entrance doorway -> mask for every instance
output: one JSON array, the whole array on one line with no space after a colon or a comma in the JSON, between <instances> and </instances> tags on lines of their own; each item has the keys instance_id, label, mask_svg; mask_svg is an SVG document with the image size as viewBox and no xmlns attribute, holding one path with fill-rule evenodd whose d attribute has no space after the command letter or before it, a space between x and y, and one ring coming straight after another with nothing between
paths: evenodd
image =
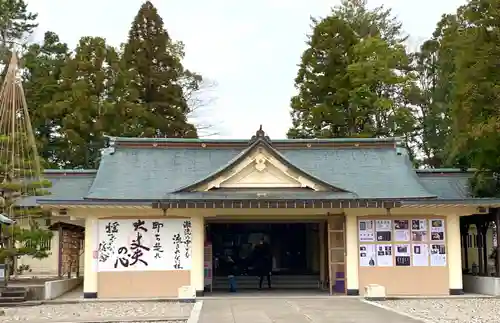
<instances>
[{"instance_id":1,"label":"entrance doorway","mask_svg":"<svg viewBox=\"0 0 500 323\"><path fill-rule=\"evenodd\" d=\"M320 289L324 287L320 280L320 272L326 268L320 269L326 263L320 257L326 257L326 238L322 248L320 238L324 235L320 233L320 228L324 228L322 221L308 222L297 222L269 221L265 222L249 221L244 221L221 222L207 222L206 235L211 245L213 258L212 265L214 280L212 286L214 290L227 290L228 274L236 268L238 289L258 289L257 273L255 269L254 248L262 238L269 243L272 254L272 281L273 289ZM231 258L236 265L231 268ZM322 250L325 255L320 255Z\"/></svg>"}]
</instances>

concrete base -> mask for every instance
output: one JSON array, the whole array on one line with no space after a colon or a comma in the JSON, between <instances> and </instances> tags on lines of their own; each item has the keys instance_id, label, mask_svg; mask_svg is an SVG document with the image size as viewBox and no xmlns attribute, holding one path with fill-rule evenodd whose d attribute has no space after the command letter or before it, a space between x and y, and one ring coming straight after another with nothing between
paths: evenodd
<instances>
[{"instance_id":1,"label":"concrete base","mask_svg":"<svg viewBox=\"0 0 500 323\"><path fill-rule=\"evenodd\" d=\"M83 298L86 299L95 299L99 298L97 296L97 292L84 292L83 294Z\"/></svg>"},{"instance_id":2,"label":"concrete base","mask_svg":"<svg viewBox=\"0 0 500 323\"><path fill-rule=\"evenodd\" d=\"M364 295L365 299L374 301L376 300L378 301L387 299L386 298L386 291L385 287L380 285L375 284L371 284L366 286L365 287Z\"/></svg>"},{"instance_id":3,"label":"concrete base","mask_svg":"<svg viewBox=\"0 0 500 323\"><path fill-rule=\"evenodd\" d=\"M178 297L181 299L192 299L196 298L196 289L192 286L183 286L178 289Z\"/></svg>"},{"instance_id":4,"label":"concrete base","mask_svg":"<svg viewBox=\"0 0 500 323\"><path fill-rule=\"evenodd\" d=\"M469 293L482 294L496 296L500 296L500 277L491 277L468 275L463 275L463 288L464 292Z\"/></svg>"},{"instance_id":5,"label":"concrete base","mask_svg":"<svg viewBox=\"0 0 500 323\"><path fill-rule=\"evenodd\" d=\"M83 283L83 277L79 277L77 278L73 278L57 280L50 281L45 283L45 295L44 299L49 300L54 299L74 289Z\"/></svg>"}]
</instances>

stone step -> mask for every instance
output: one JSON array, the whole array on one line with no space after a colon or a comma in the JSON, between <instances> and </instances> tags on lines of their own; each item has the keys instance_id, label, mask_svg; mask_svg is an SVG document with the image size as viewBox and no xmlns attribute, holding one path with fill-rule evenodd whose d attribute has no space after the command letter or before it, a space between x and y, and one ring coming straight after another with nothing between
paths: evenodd
<instances>
[{"instance_id":1,"label":"stone step","mask_svg":"<svg viewBox=\"0 0 500 323\"><path fill-rule=\"evenodd\" d=\"M1 288L0 290L5 291L24 291L27 289L24 287L9 286L7 287Z\"/></svg>"},{"instance_id":2,"label":"stone step","mask_svg":"<svg viewBox=\"0 0 500 323\"><path fill-rule=\"evenodd\" d=\"M4 296L0 297L0 303L17 303L24 302L26 300L25 297L2 297Z\"/></svg>"},{"instance_id":3,"label":"stone step","mask_svg":"<svg viewBox=\"0 0 500 323\"><path fill-rule=\"evenodd\" d=\"M23 297L25 298L27 293L26 290L11 290L7 289L0 292L0 298L3 297Z\"/></svg>"},{"instance_id":4,"label":"stone step","mask_svg":"<svg viewBox=\"0 0 500 323\"><path fill-rule=\"evenodd\" d=\"M319 282L319 276L310 275L296 276L276 276L272 275L272 286L276 289L317 289L320 287ZM258 286L259 278L255 276L237 276L236 279L237 289L256 289ZM213 288L215 290L226 290L229 286L229 279L226 277L214 277ZM267 286L267 281L265 278L263 282L263 287Z\"/></svg>"},{"instance_id":5,"label":"stone step","mask_svg":"<svg viewBox=\"0 0 500 323\"><path fill-rule=\"evenodd\" d=\"M1 298L0 300L0 308L15 307L29 306L33 306L33 303L31 302L24 302L26 301L20 302L9 302L11 303L2 302Z\"/></svg>"},{"instance_id":6,"label":"stone step","mask_svg":"<svg viewBox=\"0 0 500 323\"><path fill-rule=\"evenodd\" d=\"M318 275L295 275L291 276L285 275L277 275L273 274L272 276L274 280L291 281L301 280L306 281L315 280L319 280L320 276ZM254 275L239 275L236 277L243 278L254 278L258 276ZM227 278L227 276L215 276L214 279L222 279Z\"/></svg>"}]
</instances>

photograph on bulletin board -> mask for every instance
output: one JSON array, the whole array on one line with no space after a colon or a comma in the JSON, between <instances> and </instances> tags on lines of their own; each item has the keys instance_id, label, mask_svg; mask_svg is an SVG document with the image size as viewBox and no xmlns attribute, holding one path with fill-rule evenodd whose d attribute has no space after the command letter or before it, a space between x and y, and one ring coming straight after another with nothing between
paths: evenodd
<instances>
[{"instance_id":1,"label":"photograph on bulletin board","mask_svg":"<svg viewBox=\"0 0 500 323\"><path fill-rule=\"evenodd\" d=\"M399 244L395 245L395 265L398 266L410 266L411 264L411 248L409 244Z\"/></svg>"},{"instance_id":2,"label":"photograph on bulletin board","mask_svg":"<svg viewBox=\"0 0 500 323\"><path fill-rule=\"evenodd\" d=\"M394 241L409 241L410 239L410 227L409 220L394 220Z\"/></svg>"},{"instance_id":3,"label":"photograph on bulletin board","mask_svg":"<svg viewBox=\"0 0 500 323\"><path fill-rule=\"evenodd\" d=\"M392 267L393 265L392 245L388 244L380 244L376 246L377 260L377 265L380 267Z\"/></svg>"},{"instance_id":4,"label":"photograph on bulletin board","mask_svg":"<svg viewBox=\"0 0 500 323\"><path fill-rule=\"evenodd\" d=\"M428 240L427 233L427 221L423 219L414 219L412 220L411 233L411 240L414 242L424 242Z\"/></svg>"},{"instance_id":5,"label":"photograph on bulletin board","mask_svg":"<svg viewBox=\"0 0 500 323\"><path fill-rule=\"evenodd\" d=\"M359 220L358 226L359 232L359 241L362 242L371 242L375 241L375 235L374 220Z\"/></svg>"},{"instance_id":6,"label":"photograph on bulletin board","mask_svg":"<svg viewBox=\"0 0 500 323\"><path fill-rule=\"evenodd\" d=\"M429 221L430 223L430 231L431 241L444 241L445 239L445 235L444 220L442 219L433 219Z\"/></svg>"},{"instance_id":7,"label":"photograph on bulletin board","mask_svg":"<svg viewBox=\"0 0 500 323\"><path fill-rule=\"evenodd\" d=\"M390 220L377 220L375 221L376 241L381 242L390 242L392 239L392 221Z\"/></svg>"}]
</instances>

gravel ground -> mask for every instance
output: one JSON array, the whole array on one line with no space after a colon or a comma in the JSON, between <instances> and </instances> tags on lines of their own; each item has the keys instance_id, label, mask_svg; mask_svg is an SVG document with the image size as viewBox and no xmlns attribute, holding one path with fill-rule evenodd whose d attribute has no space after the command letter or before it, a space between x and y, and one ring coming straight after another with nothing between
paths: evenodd
<instances>
[{"instance_id":1,"label":"gravel ground","mask_svg":"<svg viewBox=\"0 0 500 323\"><path fill-rule=\"evenodd\" d=\"M118 319L122 318L128 320L137 318L137 322L141 322L141 318L165 318L165 322L173 322L168 319L189 318L193 304L191 303L155 302L94 302L87 303L43 305L30 307L26 307L4 308L5 315L0 317L0 323L15 322L45 322L90 320L96 318L104 319L107 318Z\"/></svg>"},{"instance_id":2,"label":"gravel ground","mask_svg":"<svg viewBox=\"0 0 500 323\"><path fill-rule=\"evenodd\" d=\"M441 323L500 323L500 299L490 298L470 298L468 299L423 299L401 300L379 302L379 304L401 311L432 322Z\"/></svg>"}]
</instances>

